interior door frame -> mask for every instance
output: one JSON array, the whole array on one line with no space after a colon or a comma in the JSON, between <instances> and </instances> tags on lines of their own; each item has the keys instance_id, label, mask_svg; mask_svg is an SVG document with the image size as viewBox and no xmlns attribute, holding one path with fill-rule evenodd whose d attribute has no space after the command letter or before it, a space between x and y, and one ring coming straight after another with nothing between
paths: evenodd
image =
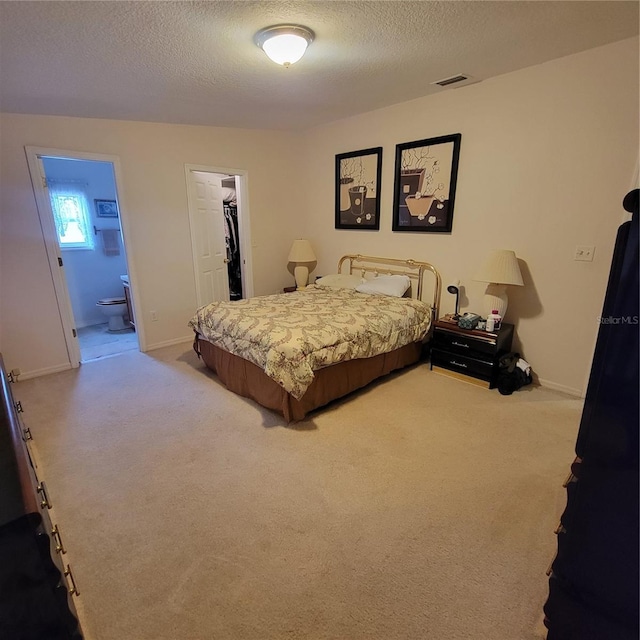
<instances>
[{"instance_id":1,"label":"interior door frame","mask_svg":"<svg viewBox=\"0 0 640 640\"><path fill-rule=\"evenodd\" d=\"M253 297L254 293L253 282L251 228L250 221L248 190L248 171L241 169L192 164L185 164L185 177L187 193L189 215L190 221L194 211L194 205L190 193L191 172L196 171L236 177L236 189L238 220L238 229L240 237L241 257L241 275L243 291L243 298ZM196 292L198 291L197 278L197 252L193 226L190 222L192 254Z\"/></svg>"},{"instance_id":2,"label":"interior door frame","mask_svg":"<svg viewBox=\"0 0 640 640\"><path fill-rule=\"evenodd\" d=\"M52 278L70 365L73 369L80 365L81 356L74 316L66 278L64 271L64 264L55 226L53 213L46 184L46 177L41 159L47 157L76 160L106 162L111 163L113 168L116 194L119 210L122 240L124 247L133 301L134 313L140 309L136 270L134 265L129 218L121 187L123 182L119 156L114 155L30 146L24 146L46 251ZM146 341L143 323L136 322L139 351L146 352Z\"/></svg>"}]
</instances>

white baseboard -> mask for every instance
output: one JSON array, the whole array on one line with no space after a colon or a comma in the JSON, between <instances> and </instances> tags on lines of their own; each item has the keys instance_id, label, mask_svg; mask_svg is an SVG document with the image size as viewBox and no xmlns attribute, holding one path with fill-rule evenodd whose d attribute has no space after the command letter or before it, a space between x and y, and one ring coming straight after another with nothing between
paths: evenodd
<instances>
[{"instance_id":1,"label":"white baseboard","mask_svg":"<svg viewBox=\"0 0 640 640\"><path fill-rule=\"evenodd\" d=\"M42 369L26 372L21 373L18 378L18 381L21 381L43 376L68 370L72 368L69 362L64 364L48 367Z\"/></svg>"},{"instance_id":2,"label":"white baseboard","mask_svg":"<svg viewBox=\"0 0 640 640\"><path fill-rule=\"evenodd\" d=\"M70 362L62 364L31 371L21 373L18 378L18 381L26 380L60 372L72 369ZM178 344L193 342L193 333L192 335L174 339L151 345L147 347L146 351L150 351L164 347L172 346Z\"/></svg>"},{"instance_id":3,"label":"white baseboard","mask_svg":"<svg viewBox=\"0 0 640 640\"><path fill-rule=\"evenodd\" d=\"M162 342L153 344L146 347L146 352L155 350L161 348L175 345L184 343L188 343L193 342L194 334L191 335Z\"/></svg>"},{"instance_id":4,"label":"white baseboard","mask_svg":"<svg viewBox=\"0 0 640 640\"><path fill-rule=\"evenodd\" d=\"M557 383L547 380L538 378L540 386L550 389L562 392L575 397L582 398L586 397L583 390L573 388Z\"/></svg>"}]
</instances>

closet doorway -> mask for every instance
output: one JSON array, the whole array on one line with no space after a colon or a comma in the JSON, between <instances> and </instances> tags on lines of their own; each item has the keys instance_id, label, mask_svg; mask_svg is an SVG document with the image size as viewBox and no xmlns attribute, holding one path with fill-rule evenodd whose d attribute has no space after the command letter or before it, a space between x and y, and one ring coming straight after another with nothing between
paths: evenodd
<instances>
[{"instance_id":1,"label":"closet doorway","mask_svg":"<svg viewBox=\"0 0 640 640\"><path fill-rule=\"evenodd\" d=\"M197 301L199 307L214 301L238 300L253 296L253 287L249 263L251 251L249 231L246 172L230 169L186 165L187 192Z\"/></svg>"}]
</instances>

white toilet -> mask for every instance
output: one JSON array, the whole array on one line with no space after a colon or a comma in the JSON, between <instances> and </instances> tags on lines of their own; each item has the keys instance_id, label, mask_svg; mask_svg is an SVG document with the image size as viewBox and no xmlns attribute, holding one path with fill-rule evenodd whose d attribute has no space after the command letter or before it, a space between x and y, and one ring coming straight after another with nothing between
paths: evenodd
<instances>
[{"instance_id":1,"label":"white toilet","mask_svg":"<svg viewBox=\"0 0 640 640\"><path fill-rule=\"evenodd\" d=\"M113 332L122 331L130 328L125 325L123 317L127 310L127 307L125 298L105 298L100 300L99 300L96 306L108 317L108 331Z\"/></svg>"}]
</instances>

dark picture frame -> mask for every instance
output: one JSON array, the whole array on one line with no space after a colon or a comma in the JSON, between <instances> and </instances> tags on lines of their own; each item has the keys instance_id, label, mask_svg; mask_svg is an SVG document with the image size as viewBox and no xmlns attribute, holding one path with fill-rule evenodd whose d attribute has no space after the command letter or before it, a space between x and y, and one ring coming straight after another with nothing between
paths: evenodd
<instances>
[{"instance_id":1,"label":"dark picture frame","mask_svg":"<svg viewBox=\"0 0 640 640\"><path fill-rule=\"evenodd\" d=\"M396 145L395 173L393 211L393 231L422 232L426 233L443 232L451 232L452 228L461 138L461 133L447 135Z\"/></svg>"},{"instance_id":2,"label":"dark picture frame","mask_svg":"<svg viewBox=\"0 0 640 640\"><path fill-rule=\"evenodd\" d=\"M382 162L382 147L378 147L335 155L335 229L380 230L380 193Z\"/></svg>"},{"instance_id":3,"label":"dark picture frame","mask_svg":"<svg viewBox=\"0 0 640 640\"><path fill-rule=\"evenodd\" d=\"M94 199L96 214L99 217L103 217L118 218L118 212L117 200L112 200Z\"/></svg>"}]
</instances>

